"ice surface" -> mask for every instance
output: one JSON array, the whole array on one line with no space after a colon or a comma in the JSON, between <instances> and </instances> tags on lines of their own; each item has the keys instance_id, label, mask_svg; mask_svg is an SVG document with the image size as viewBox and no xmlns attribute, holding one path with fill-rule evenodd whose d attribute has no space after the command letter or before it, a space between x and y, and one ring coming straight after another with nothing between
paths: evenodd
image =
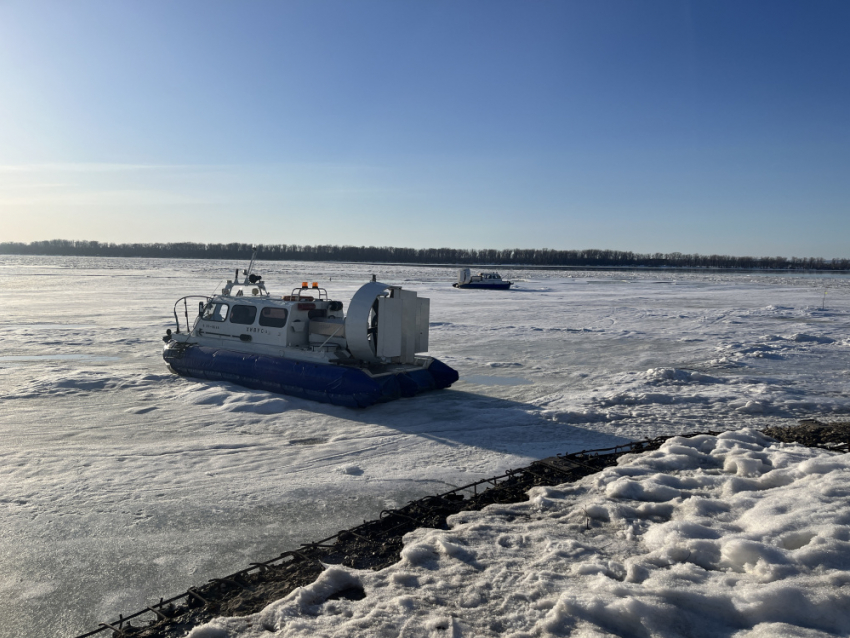
<instances>
[{"instance_id":1,"label":"ice surface","mask_svg":"<svg viewBox=\"0 0 850 638\"><path fill-rule=\"evenodd\" d=\"M229 638L419 636L581 636L692 637L821 636L848 635L850 626L850 502L837 496L850 494L850 456L775 443L750 429L721 435L671 439L658 451L621 458L619 465L570 485L531 489L529 503L491 506L480 512L462 512L449 518L450 530L419 529L406 535L401 561L377 573L331 566L312 584L298 589L254 616L215 620L192 631L190 637L223 636ZM355 586L365 591L363 600L332 600L333 593ZM743 466L751 482L737 480Z\"/></svg>"},{"instance_id":2,"label":"ice surface","mask_svg":"<svg viewBox=\"0 0 850 638\"><path fill-rule=\"evenodd\" d=\"M303 280L320 281L334 297L346 302L373 271L384 282L404 285L431 299L431 353L459 370L462 379L450 389L359 411L168 374L160 357L162 333L173 325L172 304L180 295L213 293L243 263L176 260L2 257L0 261L0 407L0 583L0 636L72 636L164 597L378 515L380 510L559 452L601 447L654 435L763 426L807 417L846 418L850 408L846 387L850 371L850 282L849 278L701 273L591 273L507 270L500 274L518 282L516 291L456 291L453 269L313 263L259 263L259 269L273 292L283 294ZM625 473L610 482L611 498L643 500L632 508L647 520L672 516L675 498L709 518L729 502L694 498L691 483L662 478L681 463L702 463L701 470L723 473L726 498L746 498L788 485L792 477L776 464L793 462L761 451L763 443L721 439L725 456L678 442L677 451L654 458L656 477ZM720 552L724 567L757 555L772 565L773 556L745 543ZM447 537L443 545L432 544L438 565L464 544ZM620 520L610 503L589 508L590 521ZM420 627L451 628L457 621L444 609ZM782 542L814 550L804 531L789 531ZM830 477L829 462L812 458L807 477ZM521 546L524 532L505 529L503 542ZM423 579L398 573L396 586ZM828 306L821 308L824 285L830 286ZM613 569L599 561L597 576ZM540 504L561 498L539 494ZM644 566L627 572L639 580Z\"/></svg>"}]
</instances>

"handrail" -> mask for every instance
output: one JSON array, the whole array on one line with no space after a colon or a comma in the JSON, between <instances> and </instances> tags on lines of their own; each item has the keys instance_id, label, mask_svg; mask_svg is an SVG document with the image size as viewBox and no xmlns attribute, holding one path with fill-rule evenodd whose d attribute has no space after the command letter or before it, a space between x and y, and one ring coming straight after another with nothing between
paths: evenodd
<instances>
[{"instance_id":1,"label":"handrail","mask_svg":"<svg viewBox=\"0 0 850 638\"><path fill-rule=\"evenodd\" d=\"M326 289L318 287L302 287L293 288L289 296L292 297L301 297L302 292L309 293L318 291L318 301L325 301L330 300Z\"/></svg>"},{"instance_id":2,"label":"handrail","mask_svg":"<svg viewBox=\"0 0 850 638\"><path fill-rule=\"evenodd\" d=\"M189 322L187 299L192 298L205 299L208 304L212 297L205 295L188 295L178 299L175 303L173 310L176 326L176 333L180 335L180 330L179 321L176 308L180 301L184 301L184 309L187 325L187 334L191 332L191 326Z\"/></svg>"}]
</instances>

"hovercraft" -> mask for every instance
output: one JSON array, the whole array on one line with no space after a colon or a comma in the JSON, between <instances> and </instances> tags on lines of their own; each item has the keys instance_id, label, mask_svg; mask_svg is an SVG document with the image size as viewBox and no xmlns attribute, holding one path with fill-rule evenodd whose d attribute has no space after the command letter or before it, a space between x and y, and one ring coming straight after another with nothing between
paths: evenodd
<instances>
[{"instance_id":1,"label":"hovercraft","mask_svg":"<svg viewBox=\"0 0 850 638\"><path fill-rule=\"evenodd\" d=\"M167 329L163 357L170 371L179 375L216 381L226 381L249 387L348 407L363 407L450 386L458 379L458 372L437 359L424 354L428 350L429 300L401 287L372 281L362 286L350 300L347 314L342 302L329 299L326 289L304 282L283 298L270 295L260 275L252 273L256 249L248 269L242 271L243 279L228 280L220 294L205 297L187 296L177 300L174 307L176 330ZM190 327L190 300L198 300L198 313ZM178 306L185 315L185 332L181 332Z\"/></svg>"},{"instance_id":2,"label":"hovercraft","mask_svg":"<svg viewBox=\"0 0 850 638\"><path fill-rule=\"evenodd\" d=\"M458 281L452 284L455 288L464 289L506 290L511 287L512 282L503 280L499 274L495 272L480 272L473 276L469 268L458 269Z\"/></svg>"}]
</instances>

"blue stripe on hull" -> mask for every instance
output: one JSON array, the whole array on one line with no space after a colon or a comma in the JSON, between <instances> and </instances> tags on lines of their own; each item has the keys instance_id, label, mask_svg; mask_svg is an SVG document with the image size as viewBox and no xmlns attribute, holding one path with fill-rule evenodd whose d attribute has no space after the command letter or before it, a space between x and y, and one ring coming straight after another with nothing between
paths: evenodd
<instances>
[{"instance_id":1,"label":"blue stripe on hull","mask_svg":"<svg viewBox=\"0 0 850 638\"><path fill-rule=\"evenodd\" d=\"M505 290L509 289L512 283L491 284L486 284L472 283L470 284L454 284L455 287L461 289L478 289L501 290Z\"/></svg>"},{"instance_id":2,"label":"blue stripe on hull","mask_svg":"<svg viewBox=\"0 0 850 638\"><path fill-rule=\"evenodd\" d=\"M163 359L180 375L217 381L227 381L250 388L264 390L349 407L364 407L402 397L409 397L424 391L449 387L459 376L455 370L435 359L427 369L373 377L359 369L327 364L318 364L202 346L179 344L171 341L163 351Z\"/></svg>"}]
</instances>

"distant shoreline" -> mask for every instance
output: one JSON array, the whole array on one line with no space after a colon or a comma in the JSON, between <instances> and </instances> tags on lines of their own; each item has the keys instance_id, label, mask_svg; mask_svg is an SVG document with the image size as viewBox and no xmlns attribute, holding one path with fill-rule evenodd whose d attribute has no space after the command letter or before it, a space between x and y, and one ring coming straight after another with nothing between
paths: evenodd
<instances>
[{"instance_id":1,"label":"distant shoreline","mask_svg":"<svg viewBox=\"0 0 850 638\"><path fill-rule=\"evenodd\" d=\"M796 272L841 273L850 271L850 258L834 258L762 257L668 253L643 254L603 249L569 250L534 249L510 249L402 248L396 247L276 244L259 246L258 258L263 261L284 261L354 263L440 267L512 268L558 270L681 271L705 272L712 271L737 272ZM241 243L219 244L183 243L119 244L90 241L50 240L26 243L16 242L0 242L0 255L35 256L55 256L227 260L249 260L253 251L253 245Z\"/></svg>"}]
</instances>

